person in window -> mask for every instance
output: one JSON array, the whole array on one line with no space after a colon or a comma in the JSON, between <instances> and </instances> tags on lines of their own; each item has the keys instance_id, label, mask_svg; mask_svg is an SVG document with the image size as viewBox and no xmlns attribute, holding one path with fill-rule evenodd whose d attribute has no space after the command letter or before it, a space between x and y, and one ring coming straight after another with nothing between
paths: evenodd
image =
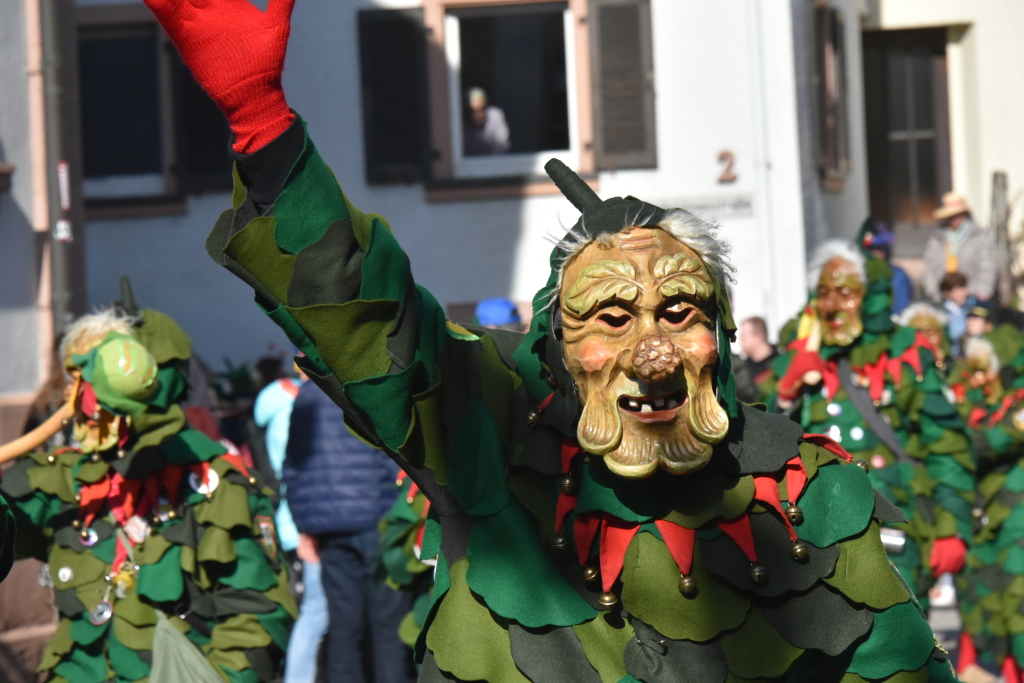
<instances>
[{"instance_id":1,"label":"person in window","mask_svg":"<svg viewBox=\"0 0 1024 683\"><path fill-rule=\"evenodd\" d=\"M464 141L464 155L471 156L493 155L506 153L510 148L510 132L503 110L496 106L488 104L488 96L482 88L472 87L467 94L468 116L464 123L463 135Z\"/></svg>"},{"instance_id":2,"label":"person in window","mask_svg":"<svg viewBox=\"0 0 1024 683\"><path fill-rule=\"evenodd\" d=\"M225 211L208 242L210 255L256 289L259 303L307 355L299 361L309 378L345 411L346 424L400 465L431 503L420 556L437 558L434 595L415 648L423 682L449 681L614 683L619 681L838 680L844 670L873 681L912 671L914 680L954 681L947 655L938 647L919 605L886 560L878 525L904 519L895 505L875 493L867 475L840 445L791 421L736 402L728 349L736 328L724 289L733 271L717 227L682 209L664 209L631 197L603 200L563 163L551 159L544 169L581 215L550 255L548 281L534 299L534 314L527 334L463 327L447 320L434 295L414 281L410 261L383 217L364 214L347 198L298 117L288 106L281 86L292 1L271 0L265 14L246 0L147 0L193 73L229 119L234 135L237 204ZM302 391L294 406L291 439L297 434Z\"/></svg>"},{"instance_id":3,"label":"person in window","mask_svg":"<svg viewBox=\"0 0 1024 683\"><path fill-rule=\"evenodd\" d=\"M942 206L934 212L934 217L940 220L942 227L930 236L925 249L923 283L925 294L936 303L944 299L940 284L947 273L959 272L966 276L969 284L969 294L979 301L987 301L993 296L997 277L996 246L992 234L975 223L965 198L955 193L945 193L942 199Z\"/></svg>"}]
</instances>

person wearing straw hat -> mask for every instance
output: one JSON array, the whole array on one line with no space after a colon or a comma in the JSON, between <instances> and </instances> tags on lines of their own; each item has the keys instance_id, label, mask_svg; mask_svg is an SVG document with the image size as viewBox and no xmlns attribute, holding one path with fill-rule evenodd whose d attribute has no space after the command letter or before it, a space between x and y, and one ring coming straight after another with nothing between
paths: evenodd
<instances>
[{"instance_id":1,"label":"person wearing straw hat","mask_svg":"<svg viewBox=\"0 0 1024 683\"><path fill-rule=\"evenodd\" d=\"M886 558L878 526L904 517L872 488L868 476L836 442L737 400L728 349L736 330L725 289L733 271L716 227L682 209L666 210L632 197L600 198L577 174L555 159L544 167L558 188L582 215L550 253L548 281L534 299L534 314L527 334L447 322L437 300L413 280L410 261L382 216L363 214L347 198L298 117L286 104L281 82L293 0L271 0L265 13L245 0L147 0L194 75L230 120L236 164L234 204L221 215L206 245L211 257L254 288L258 303L306 354L299 362L311 380L344 409L348 426L400 464L431 503L419 556L437 559L434 591L415 647L422 682L485 681L492 683L616 683L777 679L826 681L903 678L924 681L954 681L948 657L934 639L919 604Z\"/></svg>"},{"instance_id":2,"label":"person wearing straw hat","mask_svg":"<svg viewBox=\"0 0 1024 683\"><path fill-rule=\"evenodd\" d=\"M996 283L996 244L990 232L977 225L972 216L966 198L956 193L950 192L943 195L942 204L933 214L943 226L929 237L924 254L923 288L928 298L937 303L943 301L940 285L944 274L961 271L968 279L969 293L980 301L987 301L993 296Z\"/></svg>"}]
</instances>

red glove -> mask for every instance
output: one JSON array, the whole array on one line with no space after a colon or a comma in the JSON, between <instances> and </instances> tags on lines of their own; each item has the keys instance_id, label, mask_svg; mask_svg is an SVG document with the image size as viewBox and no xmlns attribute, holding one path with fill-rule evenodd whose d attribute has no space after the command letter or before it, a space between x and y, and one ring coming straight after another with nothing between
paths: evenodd
<instances>
[{"instance_id":1,"label":"red glove","mask_svg":"<svg viewBox=\"0 0 1024 683\"><path fill-rule=\"evenodd\" d=\"M295 0L271 0L265 13L245 0L145 0L177 48L182 58L200 85L226 115L235 138L233 146L237 153L251 153L266 145L287 129L294 119L284 97L281 81L290 26L290 15Z\"/></svg>"},{"instance_id":2,"label":"red glove","mask_svg":"<svg viewBox=\"0 0 1024 683\"><path fill-rule=\"evenodd\" d=\"M956 574L964 567L967 550L966 544L961 538L955 537L939 538L933 544L930 556L930 566L935 577L947 572Z\"/></svg>"},{"instance_id":3,"label":"red glove","mask_svg":"<svg viewBox=\"0 0 1024 683\"><path fill-rule=\"evenodd\" d=\"M794 356L786 372L777 385L777 392L780 397L787 400L794 400L798 395L803 384L803 379L806 373L812 371L817 371L824 374L826 369L826 364L817 353L808 351L799 351Z\"/></svg>"}]
</instances>

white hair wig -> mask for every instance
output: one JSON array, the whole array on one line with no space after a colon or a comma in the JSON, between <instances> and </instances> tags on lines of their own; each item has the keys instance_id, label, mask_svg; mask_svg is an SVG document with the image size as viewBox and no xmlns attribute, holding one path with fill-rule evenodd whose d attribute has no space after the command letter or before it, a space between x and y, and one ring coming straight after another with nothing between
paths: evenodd
<instances>
[{"instance_id":1,"label":"white hair wig","mask_svg":"<svg viewBox=\"0 0 1024 683\"><path fill-rule=\"evenodd\" d=\"M990 372L999 373L1001 365L998 355L993 345L989 340L982 337L969 337L964 344L964 355L969 362L974 359L987 361L987 366L985 369Z\"/></svg>"},{"instance_id":2,"label":"white hair wig","mask_svg":"<svg viewBox=\"0 0 1024 683\"><path fill-rule=\"evenodd\" d=\"M865 286L867 285L866 266L866 259L851 241L835 239L824 242L815 249L809 261L807 271L807 285L809 290L816 290L818 285L823 267L834 258L839 258L853 265Z\"/></svg>"},{"instance_id":3,"label":"white hair wig","mask_svg":"<svg viewBox=\"0 0 1024 683\"><path fill-rule=\"evenodd\" d=\"M633 226L661 229L667 232L696 252L711 273L724 288L727 283L735 282L733 275L735 270L729 259L732 246L719 238L720 225L712 221L704 220L684 209L668 209L659 222L650 222L655 214L643 217L638 213L632 221L627 221L623 229ZM581 231L571 229L558 244L561 254L558 263L558 282L547 305L556 301L561 291L563 275L567 264L588 245L595 241L611 239L612 233L603 233L595 238L587 230L584 218Z\"/></svg>"},{"instance_id":4,"label":"white hair wig","mask_svg":"<svg viewBox=\"0 0 1024 683\"><path fill-rule=\"evenodd\" d=\"M949 315L945 312L934 306L926 302L914 302L905 308L898 317L898 323L905 327L912 327L912 322L917 316L926 315L934 318L941 327L947 327L949 320Z\"/></svg>"},{"instance_id":5,"label":"white hair wig","mask_svg":"<svg viewBox=\"0 0 1024 683\"><path fill-rule=\"evenodd\" d=\"M113 331L130 336L136 336L133 326L138 322L137 318L125 314L114 307L109 307L83 316L74 321L66 330L59 349L61 358L66 359L79 340L93 340L97 342L105 337L109 332Z\"/></svg>"}]
</instances>

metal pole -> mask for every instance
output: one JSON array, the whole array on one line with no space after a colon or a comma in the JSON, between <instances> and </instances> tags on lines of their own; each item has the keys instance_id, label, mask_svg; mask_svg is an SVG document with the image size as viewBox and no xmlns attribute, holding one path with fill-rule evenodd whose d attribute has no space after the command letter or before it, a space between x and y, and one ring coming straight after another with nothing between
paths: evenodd
<instances>
[{"instance_id":1,"label":"metal pole","mask_svg":"<svg viewBox=\"0 0 1024 683\"><path fill-rule=\"evenodd\" d=\"M71 242L74 236L70 216L70 186L63 137L60 41L61 29L59 0L40 0L40 22L42 49L42 70L43 74L48 202L50 225L52 285L52 311L55 334L60 335L73 318L71 303Z\"/></svg>"}]
</instances>

